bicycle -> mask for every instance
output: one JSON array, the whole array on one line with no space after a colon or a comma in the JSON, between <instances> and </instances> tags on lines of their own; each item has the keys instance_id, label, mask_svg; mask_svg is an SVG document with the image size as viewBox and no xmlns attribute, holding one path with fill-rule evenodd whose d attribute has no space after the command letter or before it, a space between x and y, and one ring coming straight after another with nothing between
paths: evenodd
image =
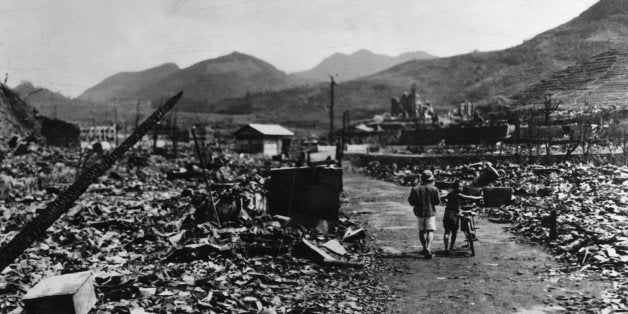
<instances>
[{"instance_id":1,"label":"bicycle","mask_svg":"<svg viewBox=\"0 0 628 314\"><path fill-rule=\"evenodd\" d=\"M474 218L477 214L469 210L462 210L458 215L460 223L460 229L465 235L471 255L471 256L475 256L475 251L473 242L477 240L476 234L475 230L476 230Z\"/></svg>"}]
</instances>

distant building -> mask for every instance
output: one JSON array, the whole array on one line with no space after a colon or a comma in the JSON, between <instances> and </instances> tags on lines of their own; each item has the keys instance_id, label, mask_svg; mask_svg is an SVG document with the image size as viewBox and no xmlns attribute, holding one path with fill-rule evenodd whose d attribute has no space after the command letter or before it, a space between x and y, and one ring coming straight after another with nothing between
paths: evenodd
<instances>
[{"instance_id":1,"label":"distant building","mask_svg":"<svg viewBox=\"0 0 628 314\"><path fill-rule=\"evenodd\" d=\"M294 135L293 132L279 125L265 124L249 124L244 126L234 133L234 135L237 141L236 151L244 153L255 154L262 154L266 156L274 156L282 153L283 149L288 147L291 139Z\"/></svg>"},{"instance_id":2,"label":"distant building","mask_svg":"<svg viewBox=\"0 0 628 314\"><path fill-rule=\"evenodd\" d=\"M86 127L80 126L80 140L83 142L115 142L116 132L115 126L96 126Z\"/></svg>"}]
</instances>

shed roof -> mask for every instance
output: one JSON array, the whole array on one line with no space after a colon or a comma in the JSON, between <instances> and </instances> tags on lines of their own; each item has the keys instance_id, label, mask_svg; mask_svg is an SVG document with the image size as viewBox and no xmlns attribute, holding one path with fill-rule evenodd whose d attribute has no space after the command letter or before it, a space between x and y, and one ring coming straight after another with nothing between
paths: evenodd
<instances>
[{"instance_id":1,"label":"shed roof","mask_svg":"<svg viewBox=\"0 0 628 314\"><path fill-rule=\"evenodd\" d=\"M293 132L279 125L273 124L249 124L244 126L236 132L236 135L240 133L248 128L252 129L263 135L274 136L294 136Z\"/></svg>"}]
</instances>

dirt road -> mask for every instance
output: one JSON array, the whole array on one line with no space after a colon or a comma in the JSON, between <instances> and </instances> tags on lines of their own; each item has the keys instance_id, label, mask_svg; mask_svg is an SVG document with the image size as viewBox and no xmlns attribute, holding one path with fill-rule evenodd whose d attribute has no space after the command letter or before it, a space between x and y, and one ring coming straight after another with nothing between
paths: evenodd
<instances>
[{"instance_id":1,"label":"dirt road","mask_svg":"<svg viewBox=\"0 0 628 314\"><path fill-rule=\"evenodd\" d=\"M475 242L476 257L446 257L439 254L443 250L442 231L442 216L444 208L438 207L437 230L433 247L435 257L430 260L419 258L384 258L380 260L382 272L378 275L384 283L390 286L399 297L399 301L392 305L393 313L535 313L577 311L583 308L571 308L560 300L576 300L580 303L594 302L600 290L606 286L600 281L583 280L577 275L556 274L553 270L559 266L557 262L539 247L519 243L500 225L481 219L477 222L479 242ZM415 218L407 201L409 188L369 178L346 170L344 180L348 202L341 210L362 221L372 237L374 244L380 247L393 247L405 252L417 252L421 249ZM459 232L459 240L464 237ZM371 213L358 213L366 211Z\"/></svg>"}]
</instances>

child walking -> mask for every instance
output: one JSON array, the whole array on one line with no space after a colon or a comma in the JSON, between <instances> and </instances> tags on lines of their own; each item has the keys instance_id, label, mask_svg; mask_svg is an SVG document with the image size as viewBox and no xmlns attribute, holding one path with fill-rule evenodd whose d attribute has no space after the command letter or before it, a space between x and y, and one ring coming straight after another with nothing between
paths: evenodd
<instances>
[{"instance_id":1,"label":"child walking","mask_svg":"<svg viewBox=\"0 0 628 314\"><path fill-rule=\"evenodd\" d=\"M444 236L445 254L448 255L453 251L459 227L459 219L458 215L460 212L461 204L465 201L475 201L483 198L480 196L471 196L462 194L462 185L460 181L455 181L452 187L452 192L445 196L446 202L446 206L443 219L444 231Z\"/></svg>"}]
</instances>

